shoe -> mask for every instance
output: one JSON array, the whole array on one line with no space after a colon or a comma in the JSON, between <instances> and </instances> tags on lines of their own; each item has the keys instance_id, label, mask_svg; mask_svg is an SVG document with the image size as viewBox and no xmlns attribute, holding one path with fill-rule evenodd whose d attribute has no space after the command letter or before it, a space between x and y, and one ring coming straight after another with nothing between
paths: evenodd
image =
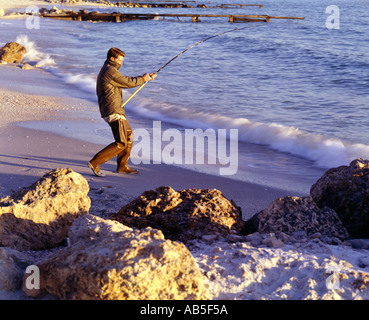
<instances>
[{"instance_id":1,"label":"shoe","mask_svg":"<svg viewBox=\"0 0 369 320\"><path fill-rule=\"evenodd\" d=\"M129 174L138 174L138 170L135 170L128 167L128 162L130 155L130 154L132 147L133 142L132 141L128 141L127 146L125 149L120 152L117 156L117 168L116 172L118 173Z\"/></svg>"},{"instance_id":2,"label":"shoe","mask_svg":"<svg viewBox=\"0 0 369 320\"><path fill-rule=\"evenodd\" d=\"M116 172L119 173L132 174L136 174L139 172L136 170L134 170L128 167L128 159L129 161L130 154L132 147L133 142L132 141L128 141L126 148L121 151L117 156L117 167Z\"/></svg>"},{"instance_id":3,"label":"shoe","mask_svg":"<svg viewBox=\"0 0 369 320\"><path fill-rule=\"evenodd\" d=\"M120 147L115 143L112 143L97 153L88 163L88 167L93 171L94 175L98 176L99 177L103 177L106 175L102 173L100 171L100 165L106 162L111 159L115 156L120 152L122 148Z\"/></svg>"},{"instance_id":4,"label":"shoe","mask_svg":"<svg viewBox=\"0 0 369 320\"><path fill-rule=\"evenodd\" d=\"M132 169L127 166L122 169L120 169L116 171L117 173L128 174L138 174L139 171L137 170Z\"/></svg>"},{"instance_id":5,"label":"shoe","mask_svg":"<svg viewBox=\"0 0 369 320\"><path fill-rule=\"evenodd\" d=\"M104 174L101 172L100 172L99 168L95 168L91 163L92 162L88 162L88 167L93 171L94 175L99 177L103 177L106 175Z\"/></svg>"}]
</instances>

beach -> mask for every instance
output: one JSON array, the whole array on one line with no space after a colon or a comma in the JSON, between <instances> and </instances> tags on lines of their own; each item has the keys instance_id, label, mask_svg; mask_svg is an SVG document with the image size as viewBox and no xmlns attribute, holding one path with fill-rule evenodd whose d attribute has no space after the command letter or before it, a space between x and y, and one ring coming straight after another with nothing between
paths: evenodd
<instances>
[{"instance_id":1,"label":"beach","mask_svg":"<svg viewBox=\"0 0 369 320\"><path fill-rule=\"evenodd\" d=\"M77 98L73 99L65 97L42 96L2 89L1 95L3 99L2 112L2 174L6 179L2 179L3 195L8 194L11 189L24 187L35 181L42 175L54 168L63 167L69 167L84 176L90 184L91 188L101 188L105 186L107 192L132 198L139 196L143 192L161 186L170 186L177 190L192 188L198 188L202 189L217 188L243 208L245 218L264 208L274 199L291 194L284 190L279 190L233 180L218 176L204 174L164 164L138 165L139 175L135 176L123 176L115 173L115 158L102 166L102 170L107 172L107 177L100 179L93 175L87 164L94 154L101 149L102 145L71 139L53 134L17 126L17 122L34 120L49 121L57 119L72 121L78 111L91 103ZM12 88L19 87L19 84L25 81L33 84L34 74L46 76L45 83L53 83L46 80L50 75L46 74L41 70L22 70L16 66L2 65L2 87ZM54 89L45 90L44 84L37 81L41 86L33 90L38 91L42 89L49 93ZM97 113L99 108L95 105ZM124 206L124 202L118 205Z\"/></svg>"},{"instance_id":2,"label":"beach","mask_svg":"<svg viewBox=\"0 0 369 320\"><path fill-rule=\"evenodd\" d=\"M165 164L133 164L132 168L139 170L139 175L122 175L115 172L116 167L115 158L102 165L101 170L106 173L106 177L96 177L86 165L94 154L104 146L104 139L97 143L93 136L89 142L85 139L71 138L73 131L69 136L56 134L55 132L27 128L23 123L31 121L50 123L67 123L63 127L63 131L74 130L82 118L85 123L91 120L91 126L99 120L97 103L90 99L84 99L79 92L58 81L53 74L39 68L23 71L18 64L0 65L0 101L1 123L0 129L1 139L0 172L1 176L0 197L5 197L33 183L46 173L57 168L70 168L84 177L90 186L91 214L106 218L137 197L145 191L155 189L160 186L169 186L176 190L195 188L202 189L219 189L226 198L234 201L242 210L243 219L247 220L256 213L266 208L274 200L288 196L308 196L299 190L293 193L293 185L288 189L271 187L264 185ZM353 280L369 276L368 249L354 249L347 244L329 245L315 239L302 239L276 247L264 244L255 246L248 242L228 242L223 239L218 239L211 242L200 239L192 242L188 246L204 275L206 285L213 299L235 299L240 300L263 299L308 300L369 299L369 287L353 286ZM342 276L341 285L333 288L326 284L332 268L339 271ZM0 299L32 299L19 292L0 292ZM97 110L90 119L91 110ZM68 123L77 123L69 128Z\"/></svg>"}]
</instances>

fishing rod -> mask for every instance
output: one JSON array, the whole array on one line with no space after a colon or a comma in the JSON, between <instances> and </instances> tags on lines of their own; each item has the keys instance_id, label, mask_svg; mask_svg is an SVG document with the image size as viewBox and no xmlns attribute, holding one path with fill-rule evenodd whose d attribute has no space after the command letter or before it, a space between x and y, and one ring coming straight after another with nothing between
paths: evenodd
<instances>
[{"instance_id":1,"label":"fishing rod","mask_svg":"<svg viewBox=\"0 0 369 320\"><path fill-rule=\"evenodd\" d=\"M178 54L166 63L159 69L158 69L156 73L158 73L161 71L168 65L173 61L186 52L198 45L204 42L214 38L228 33L245 29L252 28L256 27L256 25L254 26L250 26L238 28L236 28L210 36L207 38L202 40L187 48ZM123 104L122 105L123 108L140 90L149 82L147 81L142 84Z\"/></svg>"}]
</instances>

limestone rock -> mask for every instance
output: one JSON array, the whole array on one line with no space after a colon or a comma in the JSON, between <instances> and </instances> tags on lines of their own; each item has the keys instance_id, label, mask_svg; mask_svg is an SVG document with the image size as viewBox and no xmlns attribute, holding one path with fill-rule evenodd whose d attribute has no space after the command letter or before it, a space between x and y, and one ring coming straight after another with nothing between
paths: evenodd
<instances>
[{"instance_id":1,"label":"limestone rock","mask_svg":"<svg viewBox=\"0 0 369 320\"><path fill-rule=\"evenodd\" d=\"M31 263L26 256L16 250L10 248L4 247L0 247L0 290L15 291L20 289L23 273L27 265L31 264Z\"/></svg>"},{"instance_id":2,"label":"limestone rock","mask_svg":"<svg viewBox=\"0 0 369 320\"><path fill-rule=\"evenodd\" d=\"M133 237L140 232L135 230L116 221L111 220L107 219L103 219L91 214L89 214L75 220L71 226L69 230L68 237L70 246L79 242L84 242L88 243L94 241L100 241L115 234L121 233L125 238L129 237Z\"/></svg>"},{"instance_id":3,"label":"limestone rock","mask_svg":"<svg viewBox=\"0 0 369 320\"><path fill-rule=\"evenodd\" d=\"M10 42L0 49L0 60L9 63L19 63L21 62L23 58L23 54L26 53L26 49L21 45L15 42Z\"/></svg>"},{"instance_id":4,"label":"limestone rock","mask_svg":"<svg viewBox=\"0 0 369 320\"><path fill-rule=\"evenodd\" d=\"M340 239L346 239L350 236L347 231L343 226L335 211L326 207L321 209L315 204L311 197L290 197L290 196L275 200L267 208L256 214L245 223L244 233L248 234L256 232L263 233L282 233L291 234L297 231L305 231L307 236L318 233L330 237L336 237Z\"/></svg>"},{"instance_id":5,"label":"limestone rock","mask_svg":"<svg viewBox=\"0 0 369 320\"><path fill-rule=\"evenodd\" d=\"M21 68L21 69L26 70L33 70L34 68L34 67L26 63L27 64L22 65Z\"/></svg>"},{"instance_id":6,"label":"limestone rock","mask_svg":"<svg viewBox=\"0 0 369 320\"><path fill-rule=\"evenodd\" d=\"M269 247L275 248L282 247L284 246L284 242L274 237L270 237L263 240L262 243Z\"/></svg>"},{"instance_id":7,"label":"limestone rock","mask_svg":"<svg viewBox=\"0 0 369 320\"><path fill-rule=\"evenodd\" d=\"M226 236L231 233L237 233L241 231L243 226L242 215L241 209L224 197L220 191L215 189L190 189L177 192L170 187L160 187L155 190L146 191L139 197L120 209L118 213L111 216L111 218L131 227L143 228L148 226L162 230L166 238L185 242L192 239L197 239L207 234L214 234Z\"/></svg>"},{"instance_id":8,"label":"limestone rock","mask_svg":"<svg viewBox=\"0 0 369 320\"><path fill-rule=\"evenodd\" d=\"M311 187L310 194L319 207L326 206L335 210L346 228L353 237L362 238L369 238L369 160L357 159L351 162L349 166L341 166L337 168L333 168L329 170Z\"/></svg>"},{"instance_id":9,"label":"limestone rock","mask_svg":"<svg viewBox=\"0 0 369 320\"><path fill-rule=\"evenodd\" d=\"M76 219L70 230L71 245L60 250L54 255L47 258L39 265L40 275L40 293L50 293L58 296L63 299L131 300L204 299L209 299L209 295L203 284L203 276L190 252L182 243L165 240L161 231L150 228L146 228L141 230L128 228L114 221L106 220L89 214Z\"/></svg>"},{"instance_id":10,"label":"limestone rock","mask_svg":"<svg viewBox=\"0 0 369 320\"><path fill-rule=\"evenodd\" d=\"M369 239L351 239L346 241L354 248L357 249L369 249ZM369 255L368 258L369 260Z\"/></svg>"},{"instance_id":11,"label":"limestone rock","mask_svg":"<svg viewBox=\"0 0 369 320\"><path fill-rule=\"evenodd\" d=\"M67 237L69 227L78 216L88 213L91 201L87 195L89 190L88 182L79 174L70 169L65 168L54 170L46 174L35 183L29 187L23 189L9 197L0 200L0 245L14 248L21 251L26 250L34 250L50 248L57 246Z\"/></svg>"}]
</instances>

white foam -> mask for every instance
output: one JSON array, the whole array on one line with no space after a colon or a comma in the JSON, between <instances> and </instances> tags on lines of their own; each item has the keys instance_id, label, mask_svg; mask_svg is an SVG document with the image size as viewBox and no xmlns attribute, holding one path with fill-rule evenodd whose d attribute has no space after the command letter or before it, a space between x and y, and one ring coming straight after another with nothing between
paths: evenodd
<instances>
[{"instance_id":1,"label":"white foam","mask_svg":"<svg viewBox=\"0 0 369 320\"><path fill-rule=\"evenodd\" d=\"M77 87L81 90L88 93L93 95L94 97L96 94L96 75L90 74L74 74L66 73L68 74L57 73L57 75L61 77L64 82L70 85L76 86Z\"/></svg>"},{"instance_id":2,"label":"white foam","mask_svg":"<svg viewBox=\"0 0 369 320\"><path fill-rule=\"evenodd\" d=\"M251 143L265 145L274 150L285 152L314 161L315 165L322 168L329 168L348 164L353 160L357 158L362 158L369 159L369 146L362 144L356 144L341 140L337 138L327 137L323 135L305 132L297 128L274 123L253 122L245 118L233 118L218 114L209 114L204 112L189 110L182 107L165 104L157 105L152 101L143 98L135 100L140 102L133 107L127 105L127 107L140 114L146 117L157 119L180 125L186 128L200 128L204 129L208 128L221 129L239 129L239 142Z\"/></svg>"},{"instance_id":3,"label":"white foam","mask_svg":"<svg viewBox=\"0 0 369 320\"><path fill-rule=\"evenodd\" d=\"M49 54L41 52L37 47L35 43L29 39L27 35L21 35L16 38L16 42L20 44L24 47L26 48L26 52L23 57L25 61L37 63L36 64L37 67L41 67L43 68L53 66L55 65L55 61L51 57Z\"/></svg>"}]
</instances>

